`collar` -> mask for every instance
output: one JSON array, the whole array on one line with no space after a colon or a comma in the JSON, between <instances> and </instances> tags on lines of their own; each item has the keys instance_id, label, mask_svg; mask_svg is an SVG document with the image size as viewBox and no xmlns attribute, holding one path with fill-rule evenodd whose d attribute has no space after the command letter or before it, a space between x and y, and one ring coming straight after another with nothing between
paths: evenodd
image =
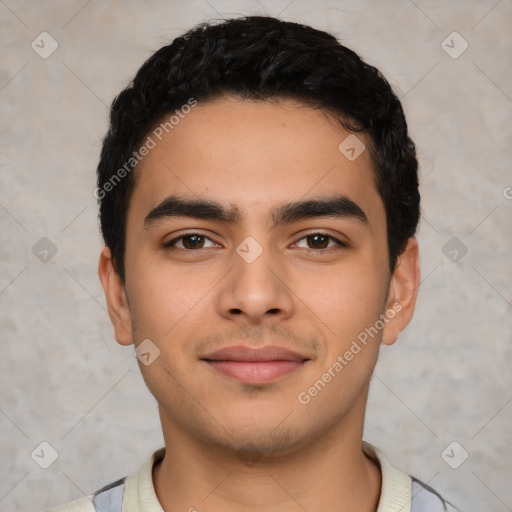
<instances>
[{"instance_id":1,"label":"collar","mask_svg":"<svg viewBox=\"0 0 512 512\"><path fill-rule=\"evenodd\" d=\"M412 482L410 476L391 465L389 461L381 451L369 443L362 441L362 451L379 465L382 477L381 493L378 507L376 512L411 512L411 501L412 497L411 490ZM142 467L139 473L127 477L126 482L125 495L123 501L123 511L130 512L164 512L159 502L154 488L152 475L154 464L162 459L165 454L165 446L153 452Z\"/></svg>"}]
</instances>

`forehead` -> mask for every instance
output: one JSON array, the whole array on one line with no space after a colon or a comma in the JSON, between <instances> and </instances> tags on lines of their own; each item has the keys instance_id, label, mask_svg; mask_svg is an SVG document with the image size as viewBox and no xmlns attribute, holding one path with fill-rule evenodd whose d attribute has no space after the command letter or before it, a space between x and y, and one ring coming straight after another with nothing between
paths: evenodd
<instances>
[{"instance_id":1,"label":"forehead","mask_svg":"<svg viewBox=\"0 0 512 512\"><path fill-rule=\"evenodd\" d=\"M135 172L136 180L128 217L143 216L166 197L172 194L185 197L213 199L236 208L242 215L263 216L271 206L284 201L306 199L311 196L342 194L357 202L370 217L383 214L382 202L376 190L370 152L365 146L366 141L363 135L354 135L343 129L339 121L323 111L290 100L268 101L251 101L228 97L204 104L198 104L165 128L149 133L155 145L139 164Z\"/></svg>"}]
</instances>

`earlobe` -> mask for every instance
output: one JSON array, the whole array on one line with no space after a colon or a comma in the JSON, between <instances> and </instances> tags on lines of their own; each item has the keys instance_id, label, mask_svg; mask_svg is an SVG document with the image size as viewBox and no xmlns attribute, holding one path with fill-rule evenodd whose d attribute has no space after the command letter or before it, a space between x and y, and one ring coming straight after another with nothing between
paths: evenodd
<instances>
[{"instance_id":1,"label":"earlobe","mask_svg":"<svg viewBox=\"0 0 512 512\"><path fill-rule=\"evenodd\" d=\"M401 331L409 324L414 312L418 292L420 277L419 252L418 241L414 238L410 238L405 249L398 259L396 266L391 279L388 297L386 306L388 321L384 328L382 336L382 344L391 345L396 342Z\"/></svg>"},{"instance_id":2,"label":"earlobe","mask_svg":"<svg viewBox=\"0 0 512 512\"><path fill-rule=\"evenodd\" d=\"M114 328L115 337L118 343L122 345L129 345L133 343L133 339L131 325L131 314L124 286L115 268L112 258L110 249L105 246L100 255L98 267L98 274L105 294L109 315Z\"/></svg>"}]
</instances>

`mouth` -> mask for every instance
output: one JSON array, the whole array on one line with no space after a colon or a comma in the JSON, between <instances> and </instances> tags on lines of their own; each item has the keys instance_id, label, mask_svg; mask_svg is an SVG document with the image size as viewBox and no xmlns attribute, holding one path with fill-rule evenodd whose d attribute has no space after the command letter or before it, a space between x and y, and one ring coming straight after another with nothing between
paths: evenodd
<instances>
[{"instance_id":1,"label":"mouth","mask_svg":"<svg viewBox=\"0 0 512 512\"><path fill-rule=\"evenodd\" d=\"M218 350L201 359L213 369L223 375L248 385L259 385L271 383L302 368L309 358L289 350L275 346L269 346L256 349L242 346L235 346Z\"/></svg>"}]
</instances>

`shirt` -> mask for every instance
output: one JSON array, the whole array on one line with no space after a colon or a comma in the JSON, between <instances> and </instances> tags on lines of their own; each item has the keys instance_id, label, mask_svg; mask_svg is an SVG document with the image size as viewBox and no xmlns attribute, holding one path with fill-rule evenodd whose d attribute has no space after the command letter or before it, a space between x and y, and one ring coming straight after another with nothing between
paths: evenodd
<instances>
[{"instance_id":1,"label":"shirt","mask_svg":"<svg viewBox=\"0 0 512 512\"><path fill-rule=\"evenodd\" d=\"M157 498L153 483L152 474L154 464L163 458L165 453L165 447L157 450L149 457L139 472L130 475L114 482L100 489L96 492L64 505L45 511L48 512L164 512ZM375 461L380 467L382 478L381 492L377 512L459 512L455 507L445 500L432 488L413 477L392 466L382 452L371 444L363 441L362 446L363 452Z\"/></svg>"}]
</instances>

